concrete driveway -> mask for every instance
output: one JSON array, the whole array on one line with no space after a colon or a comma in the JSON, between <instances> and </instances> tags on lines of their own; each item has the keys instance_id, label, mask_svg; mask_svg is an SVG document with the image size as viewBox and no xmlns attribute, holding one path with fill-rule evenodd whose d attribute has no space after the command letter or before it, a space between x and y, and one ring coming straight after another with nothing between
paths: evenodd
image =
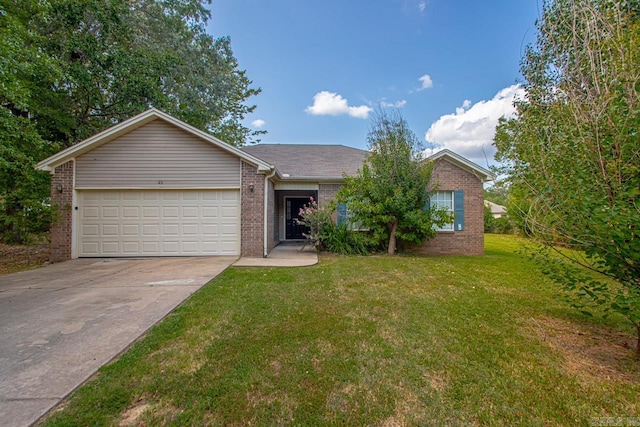
<instances>
[{"instance_id":1,"label":"concrete driveway","mask_svg":"<svg viewBox=\"0 0 640 427\"><path fill-rule=\"evenodd\" d=\"M0 426L29 426L94 373L99 367L108 362L193 293L234 262L237 257L199 257L193 258L115 259L78 259L34 270L0 277Z\"/></svg>"}]
</instances>

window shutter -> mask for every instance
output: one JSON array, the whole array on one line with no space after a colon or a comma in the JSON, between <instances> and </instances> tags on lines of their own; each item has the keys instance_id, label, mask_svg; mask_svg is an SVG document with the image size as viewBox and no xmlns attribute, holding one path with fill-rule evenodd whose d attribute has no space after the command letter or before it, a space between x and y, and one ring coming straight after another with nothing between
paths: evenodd
<instances>
[{"instance_id":1,"label":"window shutter","mask_svg":"<svg viewBox=\"0 0 640 427\"><path fill-rule=\"evenodd\" d=\"M455 213L454 222L454 231L464 231L464 190L456 190L453 192L454 198L454 215Z\"/></svg>"},{"instance_id":2,"label":"window shutter","mask_svg":"<svg viewBox=\"0 0 640 427\"><path fill-rule=\"evenodd\" d=\"M346 224L347 222L347 207L345 203L339 203L337 206L337 225L339 226L342 224Z\"/></svg>"}]
</instances>

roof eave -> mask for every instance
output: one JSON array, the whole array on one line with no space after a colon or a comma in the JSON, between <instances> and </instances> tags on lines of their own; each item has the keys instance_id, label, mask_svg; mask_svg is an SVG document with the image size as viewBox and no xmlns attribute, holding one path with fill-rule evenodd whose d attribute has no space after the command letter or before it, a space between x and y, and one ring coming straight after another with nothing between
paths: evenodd
<instances>
[{"instance_id":1,"label":"roof eave","mask_svg":"<svg viewBox=\"0 0 640 427\"><path fill-rule=\"evenodd\" d=\"M487 182L495 180L496 178L494 174L488 170L461 156L448 149L444 149L428 157L429 160L436 161L442 158L446 157L455 164L471 172L480 177L483 182Z\"/></svg>"}]
</instances>

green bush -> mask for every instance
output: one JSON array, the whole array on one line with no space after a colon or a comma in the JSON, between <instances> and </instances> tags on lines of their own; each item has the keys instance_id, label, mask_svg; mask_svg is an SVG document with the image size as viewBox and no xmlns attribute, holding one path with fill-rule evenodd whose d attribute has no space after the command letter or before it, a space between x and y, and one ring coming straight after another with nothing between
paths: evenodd
<instances>
[{"instance_id":1,"label":"green bush","mask_svg":"<svg viewBox=\"0 0 640 427\"><path fill-rule=\"evenodd\" d=\"M332 220L324 224L322 228L322 232L320 236L320 248L328 252L347 255L367 255L370 251L371 243L367 233L363 232L350 230L346 224L337 225Z\"/></svg>"}]
</instances>

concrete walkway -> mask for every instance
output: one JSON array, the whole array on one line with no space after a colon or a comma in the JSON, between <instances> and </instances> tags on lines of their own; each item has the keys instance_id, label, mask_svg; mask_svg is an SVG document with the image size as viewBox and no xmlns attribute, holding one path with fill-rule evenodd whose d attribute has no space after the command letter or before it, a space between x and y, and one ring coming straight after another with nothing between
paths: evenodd
<instances>
[{"instance_id":1,"label":"concrete walkway","mask_svg":"<svg viewBox=\"0 0 640 427\"><path fill-rule=\"evenodd\" d=\"M263 257L259 258L243 257L234 263L233 266L250 267L298 267L314 265L318 263L318 256L315 247L309 244L304 247L304 242L282 242L273 249L266 258Z\"/></svg>"},{"instance_id":2,"label":"concrete walkway","mask_svg":"<svg viewBox=\"0 0 640 427\"><path fill-rule=\"evenodd\" d=\"M149 328L162 319L189 296L229 266L237 257L109 259L78 259L16 274L0 276L0 427L27 427L36 421L94 373L101 366L113 359Z\"/></svg>"}]
</instances>

